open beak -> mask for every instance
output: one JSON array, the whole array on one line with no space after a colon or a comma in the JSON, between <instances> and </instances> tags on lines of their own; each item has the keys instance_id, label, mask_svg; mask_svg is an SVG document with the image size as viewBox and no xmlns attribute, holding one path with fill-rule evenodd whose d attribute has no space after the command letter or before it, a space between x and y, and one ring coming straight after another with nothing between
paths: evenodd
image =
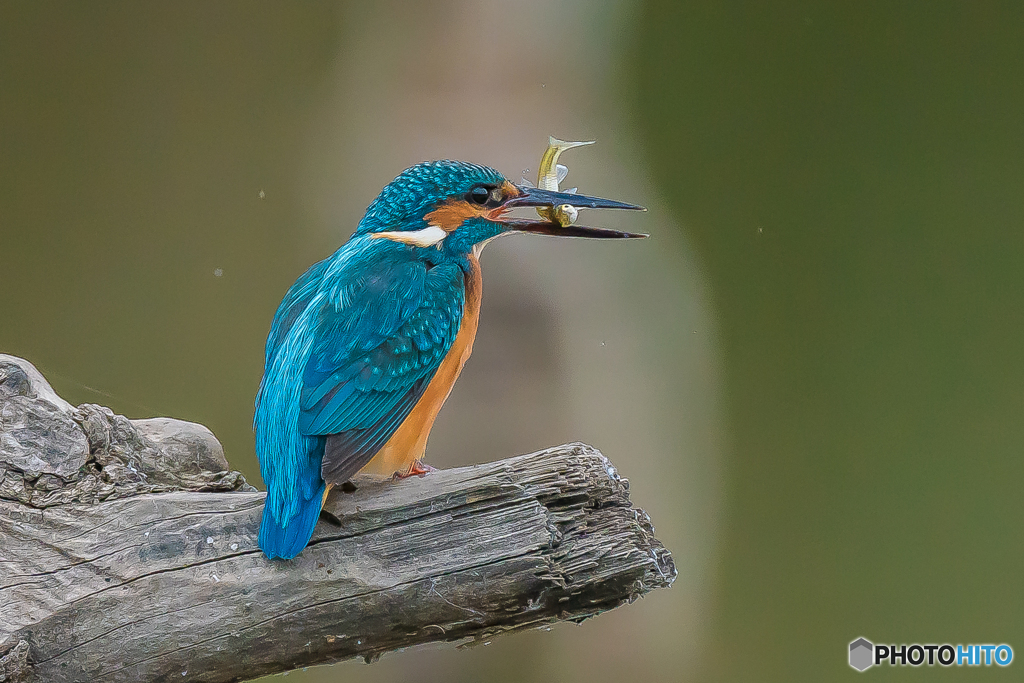
<instances>
[{"instance_id":1,"label":"open beak","mask_svg":"<svg viewBox=\"0 0 1024 683\"><path fill-rule=\"evenodd\" d=\"M508 200L502 206L506 208L533 207L553 207L565 204L581 209L618 209L647 211L644 207L617 201L570 193L557 192L522 186L516 186L521 194ZM511 230L522 232L563 237L608 238L646 238L647 234L623 232L615 230L574 225L565 226L553 221L512 218L501 218L501 222Z\"/></svg>"}]
</instances>

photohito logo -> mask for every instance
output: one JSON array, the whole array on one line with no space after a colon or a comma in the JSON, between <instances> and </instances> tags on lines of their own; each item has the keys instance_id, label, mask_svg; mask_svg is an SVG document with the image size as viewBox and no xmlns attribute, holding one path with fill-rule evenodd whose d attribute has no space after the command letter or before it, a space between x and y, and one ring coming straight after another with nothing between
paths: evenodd
<instances>
[{"instance_id":1,"label":"photohito logo","mask_svg":"<svg viewBox=\"0 0 1024 683\"><path fill-rule=\"evenodd\" d=\"M849 665L859 671L864 671L872 666L887 663L891 666L919 666L923 664L930 666L937 664L943 666L1008 666L1013 661L1013 650L1009 645L977 644L955 646L948 644L875 645L863 637L849 643Z\"/></svg>"}]
</instances>

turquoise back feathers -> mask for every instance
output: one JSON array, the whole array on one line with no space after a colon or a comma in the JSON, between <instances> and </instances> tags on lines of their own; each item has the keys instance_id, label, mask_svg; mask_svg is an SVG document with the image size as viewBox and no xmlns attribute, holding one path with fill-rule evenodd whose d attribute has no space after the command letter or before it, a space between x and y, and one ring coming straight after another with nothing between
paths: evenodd
<instances>
[{"instance_id":1,"label":"turquoise back feathers","mask_svg":"<svg viewBox=\"0 0 1024 683\"><path fill-rule=\"evenodd\" d=\"M260 546L270 558L292 558L306 546L317 522L327 481L341 484L368 462L411 411L451 347L461 323L465 301L466 255L476 234L469 237L464 248L454 239L446 249L420 249L387 239L374 239L373 233L423 228L425 214L446 198L465 194L475 183L501 183L505 179L494 169L460 162L427 162L410 168L388 184L369 207L354 236L333 255L310 268L291 286L276 312L266 345L264 374L256 401L254 428L261 471L268 493L259 535ZM332 440L331 460L324 459L328 439Z\"/></svg>"}]
</instances>

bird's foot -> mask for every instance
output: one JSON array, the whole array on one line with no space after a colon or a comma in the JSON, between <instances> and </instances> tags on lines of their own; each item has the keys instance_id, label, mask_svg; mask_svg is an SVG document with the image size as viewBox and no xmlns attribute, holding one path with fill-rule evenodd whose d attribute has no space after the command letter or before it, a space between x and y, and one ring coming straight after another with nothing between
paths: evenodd
<instances>
[{"instance_id":1,"label":"bird's foot","mask_svg":"<svg viewBox=\"0 0 1024 683\"><path fill-rule=\"evenodd\" d=\"M402 479L414 476L422 476L431 472L437 471L438 469L424 463L417 458L410 466L407 472L403 473L399 472L395 472L392 479Z\"/></svg>"}]
</instances>

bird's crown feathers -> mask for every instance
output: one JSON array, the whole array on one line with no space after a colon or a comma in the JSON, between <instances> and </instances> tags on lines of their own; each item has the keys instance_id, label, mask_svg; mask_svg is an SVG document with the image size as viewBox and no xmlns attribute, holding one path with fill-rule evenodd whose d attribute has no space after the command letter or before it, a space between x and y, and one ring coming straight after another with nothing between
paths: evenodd
<instances>
[{"instance_id":1,"label":"bird's crown feathers","mask_svg":"<svg viewBox=\"0 0 1024 683\"><path fill-rule=\"evenodd\" d=\"M461 161L441 160L420 163L405 170L383 188L375 200L371 203L359 225L356 233L364 233L395 229L404 226L411 228L438 204L450 198L468 193L473 186L481 183L499 185L505 181L504 176L493 168Z\"/></svg>"}]
</instances>

